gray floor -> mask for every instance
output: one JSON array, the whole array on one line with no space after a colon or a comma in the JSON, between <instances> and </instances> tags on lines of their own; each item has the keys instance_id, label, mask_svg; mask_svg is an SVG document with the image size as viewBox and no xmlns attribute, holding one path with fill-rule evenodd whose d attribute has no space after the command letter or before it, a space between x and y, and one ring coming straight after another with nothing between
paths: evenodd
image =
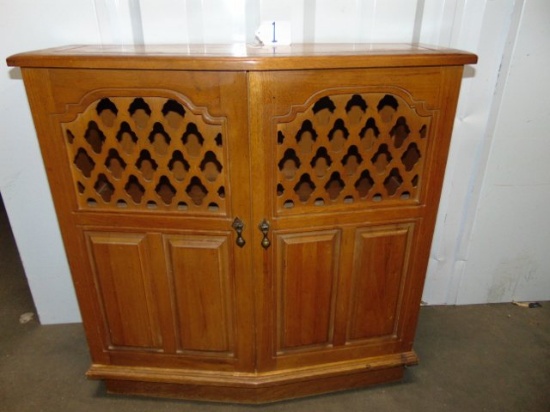
<instances>
[{"instance_id":1,"label":"gray floor","mask_svg":"<svg viewBox=\"0 0 550 412\"><path fill-rule=\"evenodd\" d=\"M35 320L22 324L18 320L21 314L35 311L3 209L0 203L0 411L79 411L178 411L182 412L231 411L347 411L515 411L550 411L550 302L543 302L543 308L527 309L508 304L449 307L423 307L415 347L421 359L420 365L408 369L402 383L309 398L257 407L107 395L101 382L86 380L84 376L89 360L81 324L42 326Z\"/></svg>"}]
</instances>

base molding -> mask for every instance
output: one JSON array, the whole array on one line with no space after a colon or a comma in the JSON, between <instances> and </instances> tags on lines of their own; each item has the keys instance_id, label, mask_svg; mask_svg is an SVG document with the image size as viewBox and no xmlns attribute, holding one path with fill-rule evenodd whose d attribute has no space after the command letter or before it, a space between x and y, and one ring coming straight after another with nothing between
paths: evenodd
<instances>
[{"instance_id":1,"label":"base molding","mask_svg":"<svg viewBox=\"0 0 550 412\"><path fill-rule=\"evenodd\" d=\"M405 366L417 364L419 360L413 351L404 353L373 358L282 371L262 373L237 373L149 368L107 365L93 365L87 375L91 378L104 380L108 393L138 395L173 398L254 404L265 403L337 391L359 388L381 383L395 382L402 379Z\"/></svg>"}]
</instances>

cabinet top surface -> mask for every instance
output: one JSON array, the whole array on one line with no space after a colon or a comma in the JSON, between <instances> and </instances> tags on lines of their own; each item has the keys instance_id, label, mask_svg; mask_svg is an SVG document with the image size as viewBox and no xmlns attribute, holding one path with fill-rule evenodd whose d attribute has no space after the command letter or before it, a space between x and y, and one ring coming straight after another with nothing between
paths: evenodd
<instances>
[{"instance_id":1,"label":"cabinet top surface","mask_svg":"<svg viewBox=\"0 0 550 412\"><path fill-rule=\"evenodd\" d=\"M367 43L351 44L296 44L276 47L241 44L212 45L194 44L166 45L76 45L40 50L13 55L7 59L8 66L31 67L116 69L173 70L286 70L313 69L428 66L459 65L476 63L478 57L474 54L452 49L412 44L371 44Z\"/></svg>"}]
</instances>

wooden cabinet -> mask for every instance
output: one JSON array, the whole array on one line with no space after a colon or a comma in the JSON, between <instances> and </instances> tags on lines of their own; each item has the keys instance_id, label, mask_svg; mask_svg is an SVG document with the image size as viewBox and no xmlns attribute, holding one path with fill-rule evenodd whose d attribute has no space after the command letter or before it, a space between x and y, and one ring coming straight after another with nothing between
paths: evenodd
<instances>
[{"instance_id":1,"label":"wooden cabinet","mask_svg":"<svg viewBox=\"0 0 550 412\"><path fill-rule=\"evenodd\" d=\"M89 377L104 379L110 392L243 402L265 402L401 379L404 366L418 362L412 346L463 66L476 61L476 56L458 51L403 45L299 45L274 49L236 48L229 46L150 46L139 48L77 46L20 54L7 59L10 65L21 66L80 306L92 358Z\"/></svg>"}]
</instances>

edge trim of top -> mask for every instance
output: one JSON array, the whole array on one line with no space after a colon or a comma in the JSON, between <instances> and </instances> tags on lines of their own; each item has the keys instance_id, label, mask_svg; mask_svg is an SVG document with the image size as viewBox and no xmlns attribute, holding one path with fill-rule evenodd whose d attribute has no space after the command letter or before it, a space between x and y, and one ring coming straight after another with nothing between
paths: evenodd
<instances>
[{"instance_id":1,"label":"edge trim of top","mask_svg":"<svg viewBox=\"0 0 550 412\"><path fill-rule=\"evenodd\" d=\"M477 55L453 49L415 44L371 44L365 43L351 44L296 44L288 46L268 47L258 47L244 44L222 45L163 45L123 46L75 45L45 49L13 55L7 58L7 66L45 68L118 69L153 70L246 70L250 71L312 69L434 66L445 66L471 64L477 63Z\"/></svg>"}]
</instances>

